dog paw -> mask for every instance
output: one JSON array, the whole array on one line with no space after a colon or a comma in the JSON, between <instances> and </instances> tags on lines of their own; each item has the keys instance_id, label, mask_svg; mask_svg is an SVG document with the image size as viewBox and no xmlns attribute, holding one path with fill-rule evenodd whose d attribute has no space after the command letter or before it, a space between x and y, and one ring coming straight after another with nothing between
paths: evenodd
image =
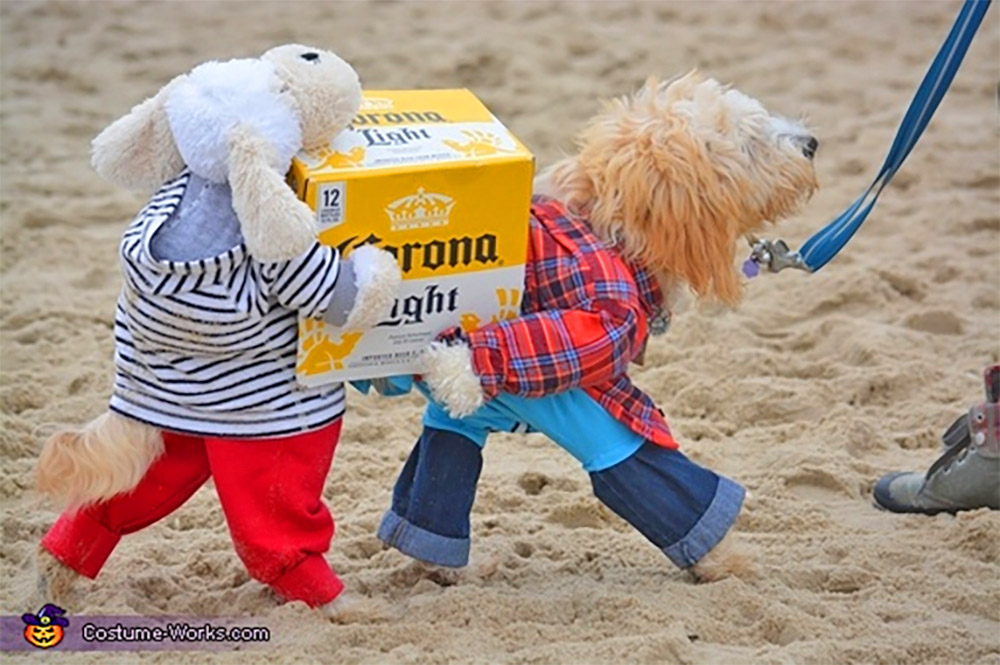
<instances>
[{"instance_id":1,"label":"dog paw","mask_svg":"<svg viewBox=\"0 0 1000 665\"><path fill-rule=\"evenodd\" d=\"M341 624L366 623L389 620L395 617L390 605L384 600L360 596L345 592L330 602L317 608L318 612L328 620L333 623Z\"/></svg>"},{"instance_id":2,"label":"dog paw","mask_svg":"<svg viewBox=\"0 0 1000 665\"><path fill-rule=\"evenodd\" d=\"M35 560L36 576L36 591L42 602L64 603L74 595L75 586L81 575L64 564L43 547L39 546L36 552Z\"/></svg>"},{"instance_id":3,"label":"dog paw","mask_svg":"<svg viewBox=\"0 0 1000 665\"><path fill-rule=\"evenodd\" d=\"M442 342L433 342L425 352L423 360L423 378L436 401L440 403L452 417L462 418L472 414L486 401L480 380L473 370L471 349L464 343L449 344Z\"/></svg>"},{"instance_id":4,"label":"dog paw","mask_svg":"<svg viewBox=\"0 0 1000 665\"><path fill-rule=\"evenodd\" d=\"M402 278L400 269L393 255L386 251L370 245L366 245L354 250L351 256L354 269L357 294L354 304L348 315L345 328L350 329L364 329L373 327L382 318L388 314L397 297Z\"/></svg>"},{"instance_id":5,"label":"dog paw","mask_svg":"<svg viewBox=\"0 0 1000 665\"><path fill-rule=\"evenodd\" d=\"M391 586L406 588L413 587L423 580L427 580L440 587L448 587L456 585L460 580L462 573L462 569L445 567L416 560L412 560L390 574L388 582Z\"/></svg>"},{"instance_id":6,"label":"dog paw","mask_svg":"<svg viewBox=\"0 0 1000 665\"><path fill-rule=\"evenodd\" d=\"M490 579L496 575L500 567L500 560L496 557L477 558L468 565L461 568L454 568L437 565L418 560L413 560L391 574L388 581L391 587L413 587L422 581L426 580L440 587L451 587L463 582L475 582Z\"/></svg>"},{"instance_id":7,"label":"dog paw","mask_svg":"<svg viewBox=\"0 0 1000 665\"><path fill-rule=\"evenodd\" d=\"M746 579L753 576L753 571L748 554L742 543L738 543L734 534L730 532L711 550L701 559L687 570L696 583L706 583L715 582L730 577L736 577Z\"/></svg>"}]
</instances>

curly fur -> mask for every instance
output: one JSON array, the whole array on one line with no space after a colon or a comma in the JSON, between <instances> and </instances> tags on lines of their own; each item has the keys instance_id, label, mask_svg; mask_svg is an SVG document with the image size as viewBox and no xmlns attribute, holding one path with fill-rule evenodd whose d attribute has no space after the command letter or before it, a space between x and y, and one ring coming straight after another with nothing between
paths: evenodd
<instances>
[{"instance_id":1,"label":"curly fur","mask_svg":"<svg viewBox=\"0 0 1000 665\"><path fill-rule=\"evenodd\" d=\"M443 342L433 342L424 353L422 377L436 400L442 404L451 416L461 418L472 414L484 403L485 397L480 381L473 369L471 351L465 343L450 345Z\"/></svg>"},{"instance_id":2,"label":"curly fur","mask_svg":"<svg viewBox=\"0 0 1000 665\"><path fill-rule=\"evenodd\" d=\"M675 292L685 284L697 297L736 305L742 297L741 279L734 263L738 239L796 211L818 188L812 162L816 142L801 124L768 112L757 100L693 73L665 83L650 79L636 94L609 102L578 136L576 154L562 159L536 177L535 192L556 198L589 222L596 233L630 259L652 270L673 306ZM482 391L467 347L436 343L428 350L424 378L436 399L454 416L470 415L482 402ZM698 581L712 581L749 572L747 558L730 533L689 570Z\"/></svg>"},{"instance_id":3,"label":"curly fur","mask_svg":"<svg viewBox=\"0 0 1000 665\"><path fill-rule=\"evenodd\" d=\"M37 467L37 488L63 506L74 507L100 501L129 490L136 486L149 467L163 452L163 441L159 430L134 420L107 411L79 430L63 430L52 435L45 443Z\"/></svg>"},{"instance_id":4,"label":"curly fur","mask_svg":"<svg viewBox=\"0 0 1000 665\"><path fill-rule=\"evenodd\" d=\"M595 231L610 243L619 244L627 255L658 273L664 281L685 283L698 297L711 297L733 305L742 298L741 281L734 261L738 238L792 213L818 188L811 159L803 154L802 146L812 138L799 123L769 113L758 101L695 73L662 84L651 78L635 95L610 101L578 136L578 153L555 164L539 176L535 191L554 195L590 221Z\"/></svg>"}]
</instances>

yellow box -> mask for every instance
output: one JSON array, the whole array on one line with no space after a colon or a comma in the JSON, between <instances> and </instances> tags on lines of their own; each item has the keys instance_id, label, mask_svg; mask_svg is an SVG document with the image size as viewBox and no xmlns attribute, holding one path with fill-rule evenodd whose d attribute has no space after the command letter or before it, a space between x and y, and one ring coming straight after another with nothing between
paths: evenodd
<instances>
[{"instance_id":1,"label":"yellow box","mask_svg":"<svg viewBox=\"0 0 1000 665\"><path fill-rule=\"evenodd\" d=\"M468 89L448 90L365 91L361 109L351 125L318 154L300 153L293 161L288 180L300 199L316 210L321 242L338 247L345 256L362 244L375 244L395 254L405 279L392 313L371 331L342 330L313 320L301 321L297 373L300 383L311 386L334 382L417 372L416 357L442 329L458 324L469 330L489 321L518 315L527 247L528 220L534 163L532 155Z\"/></svg>"}]
</instances>

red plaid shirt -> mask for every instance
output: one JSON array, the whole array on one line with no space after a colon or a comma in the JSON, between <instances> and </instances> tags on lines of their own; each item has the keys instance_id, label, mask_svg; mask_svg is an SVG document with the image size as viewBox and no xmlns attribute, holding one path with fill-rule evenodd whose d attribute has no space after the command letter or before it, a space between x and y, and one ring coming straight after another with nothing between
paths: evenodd
<instances>
[{"instance_id":1,"label":"red plaid shirt","mask_svg":"<svg viewBox=\"0 0 1000 665\"><path fill-rule=\"evenodd\" d=\"M488 397L504 392L532 398L581 387L616 419L650 441L671 448L678 447L661 412L647 395L634 386L627 375L628 364L644 349L649 319L659 312L663 299L655 279L640 266L629 264L597 238L586 223L568 213L561 203L542 197L534 197L531 214L522 316L516 319L489 324L467 335L475 370Z\"/></svg>"}]
</instances>

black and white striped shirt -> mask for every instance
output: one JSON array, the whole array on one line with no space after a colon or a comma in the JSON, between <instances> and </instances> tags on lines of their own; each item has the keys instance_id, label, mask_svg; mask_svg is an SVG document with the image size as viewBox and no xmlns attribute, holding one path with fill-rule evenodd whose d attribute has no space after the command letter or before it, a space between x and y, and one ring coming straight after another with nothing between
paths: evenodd
<instances>
[{"instance_id":1,"label":"black and white striped shirt","mask_svg":"<svg viewBox=\"0 0 1000 665\"><path fill-rule=\"evenodd\" d=\"M306 389L295 382L298 314L320 318L329 304L336 286L340 265L338 252L318 243L296 260L265 264L248 255L242 242L222 253L196 260L176 261L155 257L150 248L151 239L188 201L183 198L192 176L187 173L160 188L124 234L120 253L125 281L115 316L116 374L111 410L166 430L216 437L265 438L290 435L327 425L343 414L345 398L342 384ZM211 230L211 223L236 223L229 196L224 198L226 210L197 208L197 216L207 216L200 231Z\"/></svg>"}]
</instances>

